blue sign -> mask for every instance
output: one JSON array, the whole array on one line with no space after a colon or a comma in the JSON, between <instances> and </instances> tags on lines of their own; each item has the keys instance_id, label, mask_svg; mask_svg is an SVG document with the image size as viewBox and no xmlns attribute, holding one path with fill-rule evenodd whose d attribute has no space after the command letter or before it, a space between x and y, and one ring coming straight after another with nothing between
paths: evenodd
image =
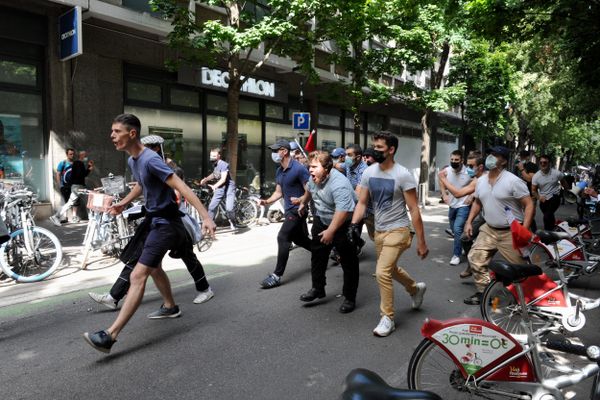
<instances>
[{"instance_id":1,"label":"blue sign","mask_svg":"<svg viewBox=\"0 0 600 400\"><path fill-rule=\"evenodd\" d=\"M310 128L310 113L298 112L294 112L293 115L293 129L296 130L309 130Z\"/></svg>"},{"instance_id":2,"label":"blue sign","mask_svg":"<svg viewBox=\"0 0 600 400\"><path fill-rule=\"evenodd\" d=\"M60 46L59 51L59 57L61 61L65 61L75 57L83 53L82 44L82 11L80 6L77 6L59 17L59 42Z\"/></svg>"}]
</instances>

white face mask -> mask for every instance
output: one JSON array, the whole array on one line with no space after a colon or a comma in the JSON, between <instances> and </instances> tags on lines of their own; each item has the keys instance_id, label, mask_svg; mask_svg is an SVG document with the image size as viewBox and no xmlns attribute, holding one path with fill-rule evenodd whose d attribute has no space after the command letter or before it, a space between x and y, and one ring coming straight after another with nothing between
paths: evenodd
<instances>
[{"instance_id":1,"label":"white face mask","mask_svg":"<svg viewBox=\"0 0 600 400\"><path fill-rule=\"evenodd\" d=\"M492 170L492 169L496 168L497 164L497 158L494 156L490 154L491 155L488 155L485 161L485 165L488 170Z\"/></svg>"},{"instance_id":2,"label":"white face mask","mask_svg":"<svg viewBox=\"0 0 600 400\"><path fill-rule=\"evenodd\" d=\"M282 158L278 152L273 152L272 154L271 152L271 157L273 161L273 162L277 163L281 163L282 159Z\"/></svg>"}]
</instances>

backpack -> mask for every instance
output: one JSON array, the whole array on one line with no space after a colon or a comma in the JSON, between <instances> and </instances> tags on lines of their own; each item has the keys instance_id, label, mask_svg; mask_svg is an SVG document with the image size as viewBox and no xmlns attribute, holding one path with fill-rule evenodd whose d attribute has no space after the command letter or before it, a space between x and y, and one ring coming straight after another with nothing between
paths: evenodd
<instances>
[{"instance_id":1,"label":"backpack","mask_svg":"<svg viewBox=\"0 0 600 400\"><path fill-rule=\"evenodd\" d=\"M196 244L202 240L202 233L200 225L197 220L192 217L189 214L185 213L181 218L182 221L187 233L192 241L192 244Z\"/></svg>"},{"instance_id":2,"label":"backpack","mask_svg":"<svg viewBox=\"0 0 600 400\"><path fill-rule=\"evenodd\" d=\"M61 174L61 185L64 186L70 186L72 182L72 164L66 166L66 161L62 160L60 164L59 163L58 169Z\"/></svg>"}]
</instances>

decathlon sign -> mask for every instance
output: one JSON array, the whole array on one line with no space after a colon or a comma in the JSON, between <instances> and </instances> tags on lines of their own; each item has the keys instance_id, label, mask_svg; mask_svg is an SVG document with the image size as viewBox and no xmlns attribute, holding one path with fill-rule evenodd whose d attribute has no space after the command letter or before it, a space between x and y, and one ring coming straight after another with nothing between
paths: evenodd
<instances>
[{"instance_id":1,"label":"decathlon sign","mask_svg":"<svg viewBox=\"0 0 600 400\"><path fill-rule=\"evenodd\" d=\"M250 93L255 95L273 98L275 97L275 83L259 79L249 77L243 85L240 92ZM221 71L216 69L210 69L205 67L201 69L201 83L204 85L223 88L228 88L229 82L229 73L225 71Z\"/></svg>"},{"instance_id":2,"label":"decathlon sign","mask_svg":"<svg viewBox=\"0 0 600 400\"><path fill-rule=\"evenodd\" d=\"M66 61L82 54L82 10L80 6L76 6L69 11L59 17L59 44L60 42L59 55L61 61Z\"/></svg>"},{"instance_id":3,"label":"decathlon sign","mask_svg":"<svg viewBox=\"0 0 600 400\"><path fill-rule=\"evenodd\" d=\"M178 72L178 82L187 85L192 85L205 88L226 91L229 85L229 73L226 71L204 67L196 69L188 67L182 66ZM249 96L269 99L287 102L287 89L285 84L281 82L275 82L264 78L252 77L248 77L241 88L241 93Z\"/></svg>"}]
</instances>

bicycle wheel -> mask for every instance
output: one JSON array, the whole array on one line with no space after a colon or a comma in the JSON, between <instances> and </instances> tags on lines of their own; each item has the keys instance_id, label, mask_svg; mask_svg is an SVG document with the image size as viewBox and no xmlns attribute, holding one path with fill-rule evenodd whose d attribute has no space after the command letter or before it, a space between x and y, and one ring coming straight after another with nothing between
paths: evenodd
<instances>
[{"instance_id":1,"label":"bicycle wheel","mask_svg":"<svg viewBox=\"0 0 600 400\"><path fill-rule=\"evenodd\" d=\"M409 364L407 378L409 389L416 390L426 390L437 394L443 396L444 400L452 400L475 399L483 398L488 399L505 399L508 397L493 394L488 392L473 385L466 387L465 380L459 368L448 354L434 342L429 339L425 338L421 342L413 354Z\"/></svg>"},{"instance_id":2,"label":"bicycle wheel","mask_svg":"<svg viewBox=\"0 0 600 400\"><path fill-rule=\"evenodd\" d=\"M480 308L483 319L503 329L513 335L526 335L526 331L522 324L521 307L512 292L505 287L500 281L492 280L483 293ZM528 311L533 330L534 332L553 324L548 319L537 312L535 307L531 307Z\"/></svg>"},{"instance_id":3,"label":"bicycle wheel","mask_svg":"<svg viewBox=\"0 0 600 400\"><path fill-rule=\"evenodd\" d=\"M19 282L35 282L43 280L54 272L58 267L62 260L62 247L57 237L49 231L40 227L33 227L29 230L32 237L32 254L29 254L25 245L25 233L23 228L11 233L11 240L3 244L0 248L0 266L6 275Z\"/></svg>"},{"instance_id":4,"label":"bicycle wheel","mask_svg":"<svg viewBox=\"0 0 600 400\"><path fill-rule=\"evenodd\" d=\"M235 212L235 222L236 226L241 227L246 227L250 225L256 221L256 216L258 212L258 208L256 203L250 200L246 199L242 199L237 201Z\"/></svg>"},{"instance_id":5,"label":"bicycle wheel","mask_svg":"<svg viewBox=\"0 0 600 400\"><path fill-rule=\"evenodd\" d=\"M199 252L203 252L208 250L212 245L213 241L212 238L209 237L205 237L197 243L196 242L196 246Z\"/></svg>"}]
</instances>

